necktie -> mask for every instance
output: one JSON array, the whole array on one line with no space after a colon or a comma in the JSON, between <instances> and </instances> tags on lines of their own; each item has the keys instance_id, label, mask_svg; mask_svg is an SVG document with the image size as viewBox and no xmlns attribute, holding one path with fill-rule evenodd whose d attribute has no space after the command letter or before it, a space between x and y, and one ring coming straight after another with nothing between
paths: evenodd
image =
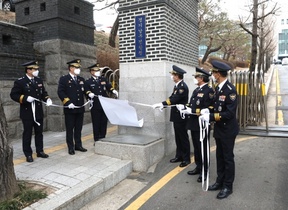
<instances>
[{"instance_id":1,"label":"necktie","mask_svg":"<svg viewBox=\"0 0 288 210\"><path fill-rule=\"evenodd\" d=\"M31 80L32 84L35 84L35 81L33 77Z\"/></svg>"},{"instance_id":2,"label":"necktie","mask_svg":"<svg viewBox=\"0 0 288 210\"><path fill-rule=\"evenodd\" d=\"M216 94L220 93L219 92L219 86L217 86L215 90Z\"/></svg>"},{"instance_id":3,"label":"necktie","mask_svg":"<svg viewBox=\"0 0 288 210\"><path fill-rule=\"evenodd\" d=\"M77 83L77 78L78 77L74 76L74 82Z\"/></svg>"}]
</instances>

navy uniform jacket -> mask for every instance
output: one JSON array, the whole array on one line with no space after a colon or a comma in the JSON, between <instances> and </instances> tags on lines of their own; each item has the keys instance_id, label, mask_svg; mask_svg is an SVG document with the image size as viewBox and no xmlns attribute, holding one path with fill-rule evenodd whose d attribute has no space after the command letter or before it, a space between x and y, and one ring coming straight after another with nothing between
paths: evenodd
<instances>
[{"instance_id":1,"label":"navy uniform jacket","mask_svg":"<svg viewBox=\"0 0 288 210\"><path fill-rule=\"evenodd\" d=\"M109 83L107 79L104 77L103 76L99 77L96 80L95 78L91 76L91 78L87 79L85 82L85 92L87 96L91 92L95 94L95 96L93 99L93 105L92 109L102 109L102 107L98 97L97 96L109 97L108 96L106 91L108 91L112 93L113 89L111 83Z\"/></svg>"},{"instance_id":2,"label":"navy uniform jacket","mask_svg":"<svg viewBox=\"0 0 288 210\"><path fill-rule=\"evenodd\" d=\"M172 95L165 101L161 103L164 105L172 105L181 104L186 105L188 101L189 90L188 87L184 81L183 80L176 86L178 87L174 86L173 92ZM186 120L184 119L182 119L180 115L180 113L176 106L172 106L174 107L171 107L170 117L170 121L173 122L182 122Z\"/></svg>"},{"instance_id":3,"label":"navy uniform jacket","mask_svg":"<svg viewBox=\"0 0 288 210\"><path fill-rule=\"evenodd\" d=\"M29 78L25 75L24 77L20 78L14 82L14 86L11 90L10 97L15 101L19 103L20 103L20 117L22 120L25 119L33 119L32 107L30 102L27 102L27 97L30 96L35 98L46 102L49 97L46 90L45 89L42 79L38 77L34 77L34 85ZM43 112L42 103L38 101L35 100L35 115L36 119L42 119L43 117Z\"/></svg>"},{"instance_id":4,"label":"navy uniform jacket","mask_svg":"<svg viewBox=\"0 0 288 210\"><path fill-rule=\"evenodd\" d=\"M239 128L238 123L236 118L237 102L237 92L235 87L227 80L221 89L219 93L215 92L213 104L214 109L214 113L210 113L210 121L215 121L214 128L214 135L213 133L214 138L232 138L237 136L239 131Z\"/></svg>"},{"instance_id":5,"label":"navy uniform jacket","mask_svg":"<svg viewBox=\"0 0 288 210\"><path fill-rule=\"evenodd\" d=\"M187 119L187 122L186 129L194 131L200 131L199 122L198 117L199 119L200 111L205 108L210 108L208 107L212 106L214 96L214 92L212 88L207 84L205 84L205 85L200 88L201 87L198 87L194 90L189 102L188 106L191 108L192 112L197 114L199 115L186 115Z\"/></svg>"},{"instance_id":6,"label":"navy uniform jacket","mask_svg":"<svg viewBox=\"0 0 288 210\"><path fill-rule=\"evenodd\" d=\"M64 75L59 79L58 90L58 95L64 106L67 106L72 103L76 106L82 106L84 103L84 83L85 81L83 77L77 76L77 84L72 77L71 77L69 73L68 75ZM80 107L82 108L68 109L70 108L64 108L64 113L84 113L85 110L84 107Z\"/></svg>"}]
</instances>

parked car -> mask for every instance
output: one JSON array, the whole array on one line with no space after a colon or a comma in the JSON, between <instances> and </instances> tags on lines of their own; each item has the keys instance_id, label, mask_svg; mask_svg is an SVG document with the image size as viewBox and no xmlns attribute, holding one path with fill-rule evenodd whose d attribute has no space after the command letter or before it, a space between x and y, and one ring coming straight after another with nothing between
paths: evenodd
<instances>
[{"instance_id":1,"label":"parked car","mask_svg":"<svg viewBox=\"0 0 288 210\"><path fill-rule=\"evenodd\" d=\"M282 65L288 65L288 58L283 58L282 61Z\"/></svg>"},{"instance_id":2,"label":"parked car","mask_svg":"<svg viewBox=\"0 0 288 210\"><path fill-rule=\"evenodd\" d=\"M274 64L281 64L281 60L277 59L278 60L274 60Z\"/></svg>"},{"instance_id":3,"label":"parked car","mask_svg":"<svg viewBox=\"0 0 288 210\"><path fill-rule=\"evenodd\" d=\"M7 11L11 11L15 12L15 0L2 0L2 10Z\"/></svg>"}]
</instances>

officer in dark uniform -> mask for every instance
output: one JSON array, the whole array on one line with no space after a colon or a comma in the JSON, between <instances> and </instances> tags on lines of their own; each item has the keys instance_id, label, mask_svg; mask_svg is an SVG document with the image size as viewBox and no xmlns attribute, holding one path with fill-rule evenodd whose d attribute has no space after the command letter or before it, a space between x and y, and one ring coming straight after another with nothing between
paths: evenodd
<instances>
[{"instance_id":1,"label":"officer in dark uniform","mask_svg":"<svg viewBox=\"0 0 288 210\"><path fill-rule=\"evenodd\" d=\"M196 73L194 76L194 83L198 86L193 92L188 105L191 109L191 113L196 113L196 115L186 115L187 121L186 128L191 131L192 142L194 147L194 157L196 168L193 170L186 172L190 175L200 174L196 182L202 182L202 155L201 151L200 132L199 120L200 112L203 109L208 108L212 105L214 93L213 89L207 84L209 81L210 73L204 69L196 67ZM203 139L204 153L204 169L205 181L206 179L208 166L207 155L207 147L208 135ZM209 130L208 136L210 133L210 128Z\"/></svg>"},{"instance_id":2,"label":"officer in dark uniform","mask_svg":"<svg viewBox=\"0 0 288 210\"><path fill-rule=\"evenodd\" d=\"M97 63L93 65L88 67L88 70L89 68L91 74L91 78L87 79L85 82L85 92L88 97L93 100L93 104L91 110L91 114L93 129L94 141L98 141L98 140L106 137L107 127L108 120L106 115L99 100L98 96L108 97L107 92L108 91L114 94L118 97L118 92L116 91L105 77L101 76L100 65L101 64Z\"/></svg>"},{"instance_id":3,"label":"officer in dark uniform","mask_svg":"<svg viewBox=\"0 0 288 210\"><path fill-rule=\"evenodd\" d=\"M68 64L69 74L62 76L59 81L58 88L58 95L63 103L64 107L65 120L66 132L66 141L68 148L68 152L71 156L75 154L75 150L83 152L87 152L87 149L83 148L81 139L81 135L85 110L83 106L84 102L84 87L85 79L79 76L81 70L80 59L76 59L66 63ZM75 141L74 145L73 137Z\"/></svg>"},{"instance_id":4,"label":"officer in dark uniform","mask_svg":"<svg viewBox=\"0 0 288 210\"><path fill-rule=\"evenodd\" d=\"M213 103L214 109L214 113L203 114L202 118L206 121L210 118L210 121L215 121L214 127L214 131L213 135L216 141L216 151L217 173L217 178L215 183L208 188L209 191L221 190L217 196L218 199L222 199L228 197L233 191L233 184L235 176L235 170L234 153L233 153L236 136L238 135L239 129L238 123L236 118L237 102L237 94L236 89L227 79L227 75L229 70L231 69L230 66L220 61L215 60L211 62L213 67L212 72L212 79L217 82L217 86L215 92Z\"/></svg>"},{"instance_id":5,"label":"officer in dark uniform","mask_svg":"<svg viewBox=\"0 0 288 210\"><path fill-rule=\"evenodd\" d=\"M35 145L36 149L37 157L46 158L50 157L43 152L43 110L41 101L46 101L47 105L51 105L52 101L48 95L46 91L42 80L38 76L39 70L38 61L30 61L21 65L25 67L25 76L16 80L10 94L11 99L21 104L20 105L20 117L22 121L24 130L22 137L22 143L23 151L26 157L26 162L33 162L31 143L32 133L33 127L35 134ZM33 109L34 110L35 118L33 115Z\"/></svg>"},{"instance_id":6,"label":"officer in dark uniform","mask_svg":"<svg viewBox=\"0 0 288 210\"><path fill-rule=\"evenodd\" d=\"M188 134L186 128L185 129L186 123L186 118L182 119L179 111L176 106L172 106L170 114L170 120L173 124L175 136L176 148L176 153L175 158L171 159L170 162L173 163L177 162L181 162L180 167L185 167L191 163L190 156L190 146ZM153 108L159 108L160 110L164 108L164 106L176 105L177 104L187 104L189 91L188 87L183 80L183 75L187 72L182 69L174 65L173 64L171 74L171 79L176 83L173 90L172 95L165 101L153 105Z\"/></svg>"}]
</instances>

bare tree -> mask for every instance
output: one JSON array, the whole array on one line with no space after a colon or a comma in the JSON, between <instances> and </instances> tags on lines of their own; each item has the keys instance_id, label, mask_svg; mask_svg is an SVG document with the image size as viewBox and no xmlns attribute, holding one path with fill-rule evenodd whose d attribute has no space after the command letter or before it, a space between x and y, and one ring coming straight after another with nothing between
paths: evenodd
<instances>
[{"instance_id":1,"label":"bare tree","mask_svg":"<svg viewBox=\"0 0 288 210\"><path fill-rule=\"evenodd\" d=\"M117 36L119 25L119 15L117 15L117 18L115 20L110 32L109 39L109 44L110 46L115 48L116 46L116 41L115 41ZM95 9L93 10L100 11L109 8L114 10L117 11L117 8L116 8L119 3L119 0L113 0L112 2L107 0L94 0L89 2L96 4L102 2L106 2L105 6L99 9Z\"/></svg>"},{"instance_id":2,"label":"bare tree","mask_svg":"<svg viewBox=\"0 0 288 210\"><path fill-rule=\"evenodd\" d=\"M13 198L14 194L19 190L18 187L15 174L13 162L13 150L7 139L7 124L6 119L1 100L0 101L0 201L2 201Z\"/></svg>"},{"instance_id":3,"label":"bare tree","mask_svg":"<svg viewBox=\"0 0 288 210\"><path fill-rule=\"evenodd\" d=\"M247 24L247 22L250 18L250 16L245 20L247 21L243 21L243 18L240 17L240 27L244 30L249 34L250 34L252 38L251 50L250 69L249 67L250 73L251 73L255 71L257 60L258 48L257 43L259 35L259 33L258 28L262 28L258 26L259 23L264 21L264 20L267 16L275 14L279 8L277 8L277 2L274 6L270 11L265 14L264 12L263 12L260 17L258 13L259 9L259 6L264 4L268 2L270 0L264 0L259 2L259 0L253 0L253 5L250 11L252 14L252 30L249 29L250 24ZM260 46L260 47L262 51L262 46ZM261 59L257 61L261 62Z\"/></svg>"}]
</instances>

